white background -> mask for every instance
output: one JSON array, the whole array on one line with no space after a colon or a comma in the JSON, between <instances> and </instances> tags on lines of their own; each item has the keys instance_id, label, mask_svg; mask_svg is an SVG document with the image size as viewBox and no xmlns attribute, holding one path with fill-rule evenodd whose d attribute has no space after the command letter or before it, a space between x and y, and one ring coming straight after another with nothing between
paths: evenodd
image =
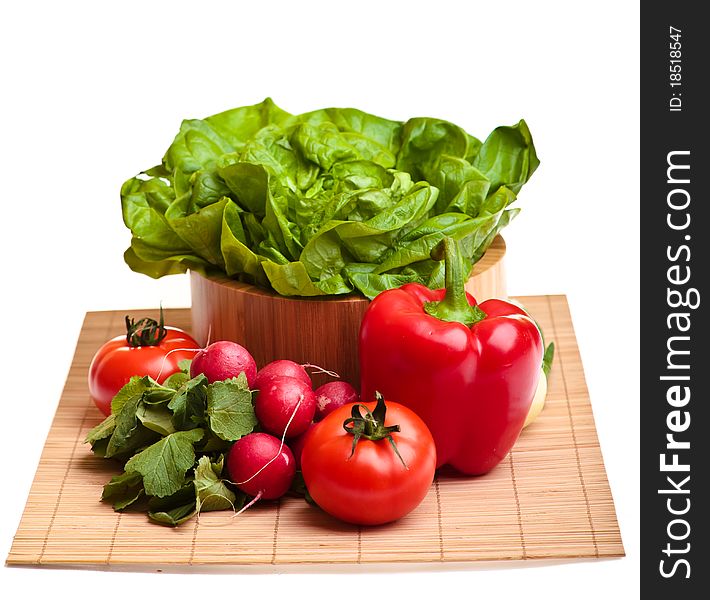
<instances>
[{"instance_id":1,"label":"white background","mask_svg":"<svg viewBox=\"0 0 710 600\"><path fill-rule=\"evenodd\" d=\"M326 106L353 106L388 117L435 116L449 119L483 139L495 126L528 120L542 164L520 196L521 215L505 231L510 294L564 294L568 296L627 555L624 559L545 566L517 563L458 571L412 570L384 574L362 569L356 577L339 574L217 575L146 574L0 568L1 587L18 586L29 598L44 592L56 597L96 594L107 599L130 595L163 597L175 591L254 597L261 593L314 598L340 594L340 590L394 590L403 597L428 597L459 584L465 596L555 598L637 597L639 540L638 507L639 147L638 2L605 1L583 4L570 2L301 2L120 2L116 3L40 2L4 3L0 13L0 116L2 308L2 493L0 497L0 556L7 556L62 387L85 310L190 306L189 287L184 275L154 281L130 271L121 260L130 235L121 222L119 192L121 181L158 162L184 117L203 117L228 108L255 103L268 96L292 114Z\"/></svg>"}]
</instances>

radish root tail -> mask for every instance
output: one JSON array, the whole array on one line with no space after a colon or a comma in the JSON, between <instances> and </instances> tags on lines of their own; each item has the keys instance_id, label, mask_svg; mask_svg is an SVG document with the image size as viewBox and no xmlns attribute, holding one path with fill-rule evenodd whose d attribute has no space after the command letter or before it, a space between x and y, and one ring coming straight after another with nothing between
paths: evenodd
<instances>
[{"instance_id":1,"label":"radish root tail","mask_svg":"<svg viewBox=\"0 0 710 600\"><path fill-rule=\"evenodd\" d=\"M276 454L250 477L243 481L235 483L231 482L235 485L242 485L250 481L258 475L279 457L283 448L288 430L293 420L298 409L306 396L301 394L297 403L292 412L282 435L279 448Z\"/></svg>"},{"instance_id":2,"label":"radish root tail","mask_svg":"<svg viewBox=\"0 0 710 600\"><path fill-rule=\"evenodd\" d=\"M174 352L194 352L196 353L202 351L202 349L188 348L174 348L166 353L163 357L161 364L160 370L156 376L156 381L159 380L163 372L167 358Z\"/></svg>"},{"instance_id":3,"label":"radish root tail","mask_svg":"<svg viewBox=\"0 0 710 600\"><path fill-rule=\"evenodd\" d=\"M324 374L334 378L340 379L340 375L336 372L325 369L317 365L314 365L309 363L301 364L302 368L308 368L312 369L315 374Z\"/></svg>"},{"instance_id":4,"label":"radish root tail","mask_svg":"<svg viewBox=\"0 0 710 600\"><path fill-rule=\"evenodd\" d=\"M160 369L156 377L156 380L159 380L163 372L165 365L167 359L172 353L180 351L187 352L193 352L197 353L205 349L210 343L212 326L211 322L208 329L207 341L204 348L195 349L193 348L179 348L173 349L166 353L162 360Z\"/></svg>"}]
</instances>

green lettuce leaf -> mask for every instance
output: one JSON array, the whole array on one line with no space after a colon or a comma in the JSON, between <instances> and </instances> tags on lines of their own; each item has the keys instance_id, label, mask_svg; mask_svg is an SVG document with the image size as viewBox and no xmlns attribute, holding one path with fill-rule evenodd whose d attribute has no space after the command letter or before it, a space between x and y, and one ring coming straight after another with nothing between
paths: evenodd
<instances>
[{"instance_id":1,"label":"green lettuce leaf","mask_svg":"<svg viewBox=\"0 0 710 600\"><path fill-rule=\"evenodd\" d=\"M357 292L372 298L377 291L412 281L433 285L440 280L440 269L429 261L428 250L446 234L459 238L472 266L519 210L508 208L540 163L526 121L497 128L482 142L453 123L440 119L419 117L402 122L379 117L353 108L328 108L291 116L268 99L258 104L229 110L208 118L185 120L159 165L127 180L121 191L123 220L132 233L131 246L124 254L125 262L134 270L155 278L192 269L202 274L216 273L271 289L284 296L319 296Z\"/></svg>"}]
</instances>

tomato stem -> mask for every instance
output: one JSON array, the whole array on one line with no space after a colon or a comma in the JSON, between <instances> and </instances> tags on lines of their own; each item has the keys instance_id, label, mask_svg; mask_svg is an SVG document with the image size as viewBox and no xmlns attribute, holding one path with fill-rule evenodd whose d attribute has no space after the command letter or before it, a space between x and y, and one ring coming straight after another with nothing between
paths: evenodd
<instances>
[{"instance_id":1,"label":"tomato stem","mask_svg":"<svg viewBox=\"0 0 710 600\"><path fill-rule=\"evenodd\" d=\"M385 426L386 406L383 396L379 392L375 392L377 404L372 412L363 404L355 404L352 408L351 417L345 420L343 424L345 431L353 435L353 440L350 458L354 455L357 444L361 438L377 441L384 439L388 440L397 456L408 471L408 466L402 457L391 434L401 430L399 425Z\"/></svg>"},{"instance_id":2,"label":"tomato stem","mask_svg":"<svg viewBox=\"0 0 710 600\"><path fill-rule=\"evenodd\" d=\"M167 335L168 332L164 325L164 316L161 304L160 311L160 318L159 322L149 318L145 318L135 321L126 315L125 320L127 333L126 340L129 346L134 347L158 346Z\"/></svg>"}]
</instances>

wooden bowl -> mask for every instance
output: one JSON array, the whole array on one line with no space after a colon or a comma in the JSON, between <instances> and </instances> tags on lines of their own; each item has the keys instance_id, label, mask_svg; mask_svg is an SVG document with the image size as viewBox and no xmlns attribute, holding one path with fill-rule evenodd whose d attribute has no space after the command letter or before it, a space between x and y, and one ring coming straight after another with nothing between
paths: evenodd
<instances>
[{"instance_id":1,"label":"wooden bowl","mask_svg":"<svg viewBox=\"0 0 710 600\"><path fill-rule=\"evenodd\" d=\"M254 357L259 368L273 360L286 358L304 364L316 365L339 374L342 378L359 388L359 373L357 344L360 321L370 301L360 296L327 296L315 298L285 297L259 287L235 281L224 276L204 277L191 271L192 317L192 334L202 346L209 340L232 340L246 347ZM465 288L479 300L495 297L503 298L507 297L504 268L505 242L501 236L497 236L482 259L476 264ZM313 373L314 386L324 382L329 378Z\"/></svg>"}]
</instances>

